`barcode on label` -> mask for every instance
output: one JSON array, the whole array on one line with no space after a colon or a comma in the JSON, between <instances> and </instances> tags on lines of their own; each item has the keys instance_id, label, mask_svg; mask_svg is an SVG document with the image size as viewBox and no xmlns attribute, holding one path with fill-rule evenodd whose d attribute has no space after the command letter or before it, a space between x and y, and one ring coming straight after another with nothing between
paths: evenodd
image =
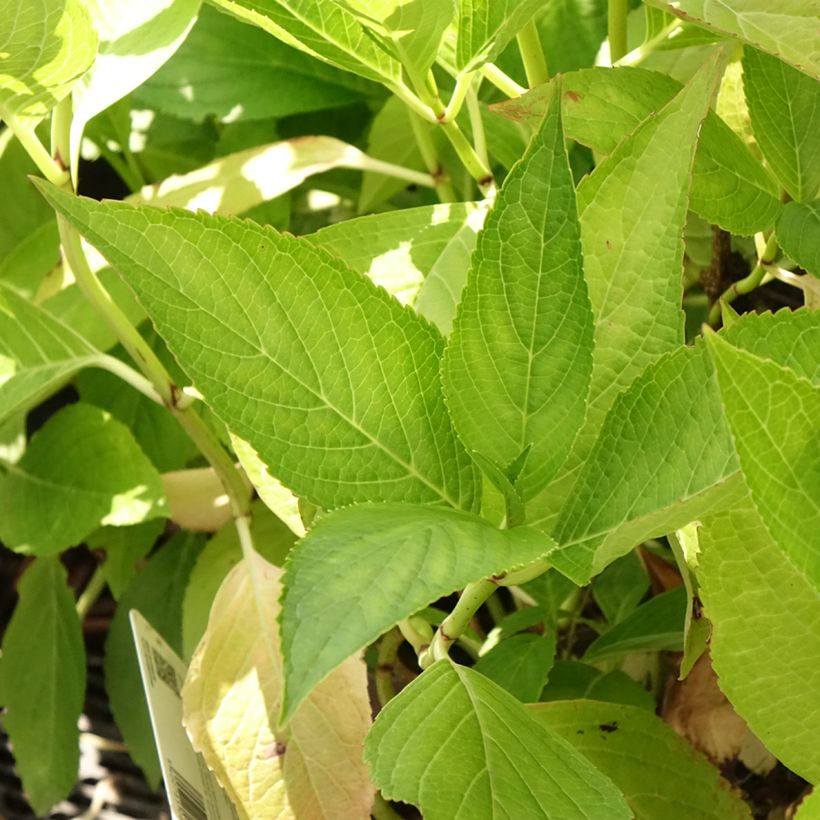
<instances>
[{"instance_id":1,"label":"barcode on label","mask_svg":"<svg viewBox=\"0 0 820 820\"><path fill-rule=\"evenodd\" d=\"M152 663L156 677L165 684L179 697L180 695L180 687L176 672L169 662L153 647L150 647Z\"/></svg>"},{"instance_id":2,"label":"barcode on label","mask_svg":"<svg viewBox=\"0 0 820 820\"><path fill-rule=\"evenodd\" d=\"M174 805L179 814L179 820L208 820L204 800L200 792L172 767L170 767L171 785Z\"/></svg>"}]
</instances>

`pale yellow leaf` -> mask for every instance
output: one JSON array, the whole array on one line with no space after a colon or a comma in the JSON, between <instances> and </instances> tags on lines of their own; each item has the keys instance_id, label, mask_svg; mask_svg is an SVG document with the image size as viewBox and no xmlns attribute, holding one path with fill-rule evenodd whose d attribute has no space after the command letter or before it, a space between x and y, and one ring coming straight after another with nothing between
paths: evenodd
<instances>
[{"instance_id":1,"label":"pale yellow leaf","mask_svg":"<svg viewBox=\"0 0 820 820\"><path fill-rule=\"evenodd\" d=\"M350 657L313 691L284 730L275 729L283 683L277 619L281 570L257 556L238 564L225 579L214 601L208 627L193 657L183 691L184 721L192 740L235 803L242 817L264 820L355 820L369 817L374 792L362 760L363 742L371 723L365 667L360 657Z\"/></svg>"}]
</instances>

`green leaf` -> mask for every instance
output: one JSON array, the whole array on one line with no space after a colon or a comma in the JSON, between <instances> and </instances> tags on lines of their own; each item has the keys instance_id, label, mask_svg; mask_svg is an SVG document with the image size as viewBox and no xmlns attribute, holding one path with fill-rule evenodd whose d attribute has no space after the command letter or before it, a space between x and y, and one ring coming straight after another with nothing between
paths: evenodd
<instances>
[{"instance_id":1,"label":"green leaf","mask_svg":"<svg viewBox=\"0 0 820 820\"><path fill-rule=\"evenodd\" d=\"M556 523L550 528L561 548L550 560L579 583L585 583L608 564L646 538L657 537L738 500L744 495L738 464L718 392L713 367L702 345L677 351L649 368L616 400L567 503ZM820 365L815 352L820 344L820 313L804 310L795 312L783 311L775 315L748 315L723 334L730 342L758 355L770 357L804 377L820 384ZM541 527L549 526L534 513L529 520Z\"/></svg>"},{"instance_id":2,"label":"green leaf","mask_svg":"<svg viewBox=\"0 0 820 820\"><path fill-rule=\"evenodd\" d=\"M820 48L816 36L816 7L799 0L735 0L730 3L716 3L704 0L647 0L652 5L667 9L671 13L696 24L736 38L782 59L808 74L820 78Z\"/></svg>"},{"instance_id":3,"label":"green leaf","mask_svg":"<svg viewBox=\"0 0 820 820\"><path fill-rule=\"evenodd\" d=\"M59 238L53 212L32 187L27 176L38 172L36 166L10 130L5 130L0 136L0 183L3 193L0 203L0 283L7 285L26 297L33 296L43 277L60 260Z\"/></svg>"},{"instance_id":4,"label":"green leaf","mask_svg":"<svg viewBox=\"0 0 820 820\"><path fill-rule=\"evenodd\" d=\"M346 4L366 27L370 29L383 47L405 66L411 79L422 83L436 58L444 31L452 21L455 13L454 0L440 0L432 4L424 0L346 0Z\"/></svg>"},{"instance_id":5,"label":"green leaf","mask_svg":"<svg viewBox=\"0 0 820 820\"><path fill-rule=\"evenodd\" d=\"M586 418L568 458L554 479L532 503L532 522L554 516L567 498L613 402L647 366L684 342L684 315L681 309L682 292L683 232L687 211L689 181L700 125L707 112L717 78L720 52L715 52L677 96L657 114L648 118L587 176L577 188L586 280L595 319L593 367ZM583 518L568 525L558 523L559 543L564 544L567 526L585 526ZM674 143L677 149L670 155L669 145Z\"/></svg>"},{"instance_id":6,"label":"green leaf","mask_svg":"<svg viewBox=\"0 0 820 820\"><path fill-rule=\"evenodd\" d=\"M74 403L54 415L32 438L25 454L16 465L5 465L5 473L0 480L0 537L6 545L18 551L38 555L50 555L77 544L101 525L126 526L168 514L159 475L141 451L126 427L98 408Z\"/></svg>"},{"instance_id":7,"label":"green leaf","mask_svg":"<svg viewBox=\"0 0 820 820\"><path fill-rule=\"evenodd\" d=\"M458 0L456 55L456 68L461 72L473 71L495 58L542 6L540 0Z\"/></svg>"},{"instance_id":8,"label":"green leaf","mask_svg":"<svg viewBox=\"0 0 820 820\"><path fill-rule=\"evenodd\" d=\"M550 673L548 683L542 692L540 700L544 702L585 699L629 705L654 713L656 709L655 699L650 693L622 671L617 669L607 672L588 664L576 661L556 661Z\"/></svg>"},{"instance_id":9,"label":"green leaf","mask_svg":"<svg viewBox=\"0 0 820 820\"><path fill-rule=\"evenodd\" d=\"M242 817L251 820L292 817L361 820L369 817L374 794L362 758L362 746L371 721L365 664L361 658L350 657L314 691L286 728L278 727L276 721L283 686L277 624L281 571L253 553L235 567L219 588L205 634L191 662L182 693L184 723L193 744L217 776Z\"/></svg>"},{"instance_id":10,"label":"green leaf","mask_svg":"<svg viewBox=\"0 0 820 820\"><path fill-rule=\"evenodd\" d=\"M636 551L631 551L611 564L595 579L592 590L594 598L610 626L619 623L634 611L649 590L650 582L645 568Z\"/></svg>"},{"instance_id":11,"label":"green leaf","mask_svg":"<svg viewBox=\"0 0 820 820\"><path fill-rule=\"evenodd\" d=\"M0 19L5 23L0 64L0 116L30 119L36 121L46 115L54 105L69 94L73 86L94 61L98 40L83 0L42 0L36 3L29 0L0 0Z\"/></svg>"},{"instance_id":12,"label":"green leaf","mask_svg":"<svg viewBox=\"0 0 820 820\"><path fill-rule=\"evenodd\" d=\"M709 762L661 719L643 709L631 706L586 700L534 705L527 707L530 716L542 726L565 740L615 783L624 796L636 820L689 820L695 817L704 820L739 820L752 817L749 808Z\"/></svg>"},{"instance_id":13,"label":"green leaf","mask_svg":"<svg viewBox=\"0 0 820 820\"><path fill-rule=\"evenodd\" d=\"M392 84L401 81L401 64L384 50L350 10L340 3L329 0L241 0L213 0L215 5L241 20L255 25L287 44L323 61L371 80Z\"/></svg>"},{"instance_id":14,"label":"green leaf","mask_svg":"<svg viewBox=\"0 0 820 820\"><path fill-rule=\"evenodd\" d=\"M212 116L223 122L237 122L289 115L341 106L379 94L379 86L339 70L273 38L253 25L247 25L207 5L201 9L197 22L176 54L155 74L136 90L134 97L137 104L196 121Z\"/></svg>"},{"instance_id":15,"label":"green leaf","mask_svg":"<svg viewBox=\"0 0 820 820\"><path fill-rule=\"evenodd\" d=\"M778 221L776 231L778 242L785 253L806 271L816 277L820 277L820 199L816 201L804 204L793 202L786 204Z\"/></svg>"},{"instance_id":16,"label":"green leaf","mask_svg":"<svg viewBox=\"0 0 820 820\"><path fill-rule=\"evenodd\" d=\"M452 270L452 264L445 264L445 257L452 257L452 247L465 244L460 241L462 230L471 234L474 241L483 209L473 203L442 203L433 205L369 215L333 224L303 238L341 258L353 270L368 277L405 304L413 304L428 275L434 275L439 266ZM433 315L419 311L437 325ZM468 261L471 249L465 252ZM466 273L466 260L463 269Z\"/></svg>"},{"instance_id":17,"label":"green leaf","mask_svg":"<svg viewBox=\"0 0 820 820\"><path fill-rule=\"evenodd\" d=\"M4 420L27 411L58 390L80 370L99 363L102 355L83 338L45 310L35 306L8 288L0 287L0 419Z\"/></svg>"},{"instance_id":18,"label":"green leaf","mask_svg":"<svg viewBox=\"0 0 820 820\"><path fill-rule=\"evenodd\" d=\"M743 474L753 500L768 528L797 569L820 589L820 545L816 536L820 528L820 388L786 368L735 347L712 333L706 339L709 352L715 364L721 397L732 434Z\"/></svg>"},{"instance_id":19,"label":"green leaf","mask_svg":"<svg viewBox=\"0 0 820 820\"><path fill-rule=\"evenodd\" d=\"M446 336L451 332L457 309L463 289L467 281L471 258L477 239L486 217L487 209L486 205L480 205L476 210L470 213L465 221L453 235L429 271L420 289L414 305L416 312L431 322Z\"/></svg>"},{"instance_id":20,"label":"green leaf","mask_svg":"<svg viewBox=\"0 0 820 820\"><path fill-rule=\"evenodd\" d=\"M564 460L583 421L589 379L592 368L592 314L584 280L580 228L577 220L573 181L565 149L560 112L560 96L558 92L521 162L510 172L478 238L468 280L441 367L446 399L457 430L468 449L476 450L502 468L526 501L547 483ZM516 475L510 474L510 467L524 455L525 461Z\"/></svg>"},{"instance_id":21,"label":"green leaf","mask_svg":"<svg viewBox=\"0 0 820 820\"><path fill-rule=\"evenodd\" d=\"M678 587L650 599L636 609L622 621L597 638L587 649L584 655L584 662L592 663L619 658L634 652L661 651L665 650L680 651L683 647L683 634L686 603L686 595L684 587Z\"/></svg>"},{"instance_id":22,"label":"green leaf","mask_svg":"<svg viewBox=\"0 0 820 820\"><path fill-rule=\"evenodd\" d=\"M66 572L57 557L35 559L29 566L18 587L19 599L4 636L2 648L2 691L5 710L3 725L12 742L17 771L21 778L27 798L38 816L45 816L54 804L68 795L77 780L79 761L79 732L77 724L85 698L86 668L82 629L76 613L74 597L66 582Z\"/></svg>"},{"instance_id":23,"label":"green leaf","mask_svg":"<svg viewBox=\"0 0 820 820\"><path fill-rule=\"evenodd\" d=\"M524 565L550 552L553 543L539 532L523 527L500 531L476 515L439 508L391 504L350 507L321 518L292 551L286 567L281 623L286 682L282 716L290 715L314 685L346 657L358 651L402 619L471 582Z\"/></svg>"},{"instance_id":24,"label":"green leaf","mask_svg":"<svg viewBox=\"0 0 820 820\"><path fill-rule=\"evenodd\" d=\"M437 377L442 342L436 331L337 259L301 240L248 222L111 202L101 204L41 185L48 199L113 261L132 286L180 364L231 431L249 442L275 475L293 491L325 509L367 500L440 501L471 508L476 492L473 468L451 429ZM198 311L195 325L189 323L191 309Z\"/></svg>"},{"instance_id":25,"label":"green leaf","mask_svg":"<svg viewBox=\"0 0 820 820\"><path fill-rule=\"evenodd\" d=\"M791 197L800 202L808 202L820 192L820 141L816 138L820 127L820 80L813 78L775 58L751 48L745 48L743 59L744 88L752 127L758 145L770 167Z\"/></svg>"},{"instance_id":26,"label":"green leaf","mask_svg":"<svg viewBox=\"0 0 820 820\"><path fill-rule=\"evenodd\" d=\"M626 818L632 816L622 798L609 779L600 773L568 744L533 720L522 703L475 671L444 661L434 664L382 709L365 743L365 756L372 779L386 798L418 805L427 820L450 820L460 818L542 817L547 818Z\"/></svg>"},{"instance_id":27,"label":"green leaf","mask_svg":"<svg viewBox=\"0 0 820 820\"><path fill-rule=\"evenodd\" d=\"M710 648L712 662L720 681L720 687L757 737L788 767L811 782L820 781L820 750L816 741L820 730L820 710L817 699L820 683L820 604L817 588L794 565L768 531L750 498L730 509L705 519L699 533L700 550L696 574L700 583L700 596L713 627Z\"/></svg>"},{"instance_id":28,"label":"green leaf","mask_svg":"<svg viewBox=\"0 0 820 820\"><path fill-rule=\"evenodd\" d=\"M502 641L488 653L479 658L474 669L500 686L519 700L526 703L537 702L545 685L554 660L556 644L554 632L546 636L526 633L514 635Z\"/></svg>"},{"instance_id":29,"label":"green leaf","mask_svg":"<svg viewBox=\"0 0 820 820\"><path fill-rule=\"evenodd\" d=\"M600 46L607 34L607 4L602 0L556 0L544 5L538 20L538 28L540 40L545 53L549 59L548 67L551 73L567 72L593 65ZM567 32L572 32L572 36L567 36Z\"/></svg>"},{"instance_id":30,"label":"green leaf","mask_svg":"<svg viewBox=\"0 0 820 820\"><path fill-rule=\"evenodd\" d=\"M748 235L772 226L781 206L776 183L739 137L711 110L703 121L693 167L689 207L706 220L736 234ZM602 154L609 155L649 116L659 111L680 92L681 84L665 74L636 67L614 69L596 68L570 73L562 79L564 126L567 136ZM537 88L523 96L494 108L506 116L530 124L538 123L546 105L544 88Z\"/></svg>"},{"instance_id":31,"label":"green leaf","mask_svg":"<svg viewBox=\"0 0 820 820\"><path fill-rule=\"evenodd\" d=\"M187 581L204 540L201 536L179 531L140 570L119 600L106 641L104 667L106 688L114 717L128 747L130 756L143 771L149 783L156 787L159 783L161 775L129 619L130 609L137 609L179 655L182 648L182 603Z\"/></svg>"},{"instance_id":32,"label":"green leaf","mask_svg":"<svg viewBox=\"0 0 820 820\"><path fill-rule=\"evenodd\" d=\"M103 527L88 536L85 541L89 549L100 549L105 551L105 560L101 566L107 583L115 599L120 599L137 572L137 563L150 552L165 527L165 521L161 519L153 519L128 527Z\"/></svg>"},{"instance_id":33,"label":"green leaf","mask_svg":"<svg viewBox=\"0 0 820 820\"><path fill-rule=\"evenodd\" d=\"M87 4L93 28L99 36L98 52L94 63L73 88L73 110L70 129L71 175L76 177L82 136L86 125L93 117L137 88L171 57L184 40L195 20L202 0L142 0L137 5L131 0L88 0Z\"/></svg>"},{"instance_id":34,"label":"green leaf","mask_svg":"<svg viewBox=\"0 0 820 820\"><path fill-rule=\"evenodd\" d=\"M231 520L210 540L199 555L188 582L183 604L182 627L183 658L190 658L206 629L212 604L221 584L231 570L243 557L235 522ZM255 550L268 562L281 567L297 536L261 502L257 501L252 504L252 519L251 532Z\"/></svg>"},{"instance_id":35,"label":"green leaf","mask_svg":"<svg viewBox=\"0 0 820 820\"><path fill-rule=\"evenodd\" d=\"M127 201L134 203L144 203L160 207L175 207L227 216L241 214L260 204L274 199L298 186L310 176L340 167L361 168L366 157L355 147L332 137L322 136L306 136L243 150L218 159L187 174L168 177L156 185L145 187Z\"/></svg>"},{"instance_id":36,"label":"green leaf","mask_svg":"<svg viewBox=\"0 0 820 820\"><path fill-rule=\"evenodd\" d=\"M366 153L370 157L420 171L425 169L424 162L412 133L411 117L418 117L398 98L391 95L373 118L368 134ZM365 172L358 197L357 212L361 214L376 210L408 185L408 181L372 172ZM432 139L436 138L435 125L418 120L418 127Z\"/></svg>"}]
</instances>

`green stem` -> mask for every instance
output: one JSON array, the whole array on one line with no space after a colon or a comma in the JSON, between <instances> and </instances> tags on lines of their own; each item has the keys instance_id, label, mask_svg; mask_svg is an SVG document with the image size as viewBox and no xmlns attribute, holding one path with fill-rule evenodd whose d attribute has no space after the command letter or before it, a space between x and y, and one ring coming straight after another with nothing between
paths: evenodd
<instances>
[{"instance_id":1,"label":"green stem","mask_svg":"<svg viewBox=\"0 0 820 820\"><path fill-rule=\"evenodd\" d=\"M82 247L79 234L62 216L58 215L58 227L66 260L83 294L104 319L152 385L164 405L169 409L221 479L235 517L248 515L250 499L250 487L243 473L237 470L233 462L212 431L190 407L190 403L173 380L150 346L113 300L89 266Z\"/></svg>"},{"instance_id":2,"label":"green stem","mask_svg":"<svg viewBox=\"0 0 820 820\"><path fill-rule=\"evenodd\" d=\"M60 187L64 186L70 182L70 174L60 163L54 160L38 138L33 128L19 121L14 116L8 116L6 120L6 124L23 146L31 158L49 182Z\"/></svg>"},{"instance_id":3,"label":"green stem","mask_svg":"<svg viewBox=\"0 0 820 820\"><path fill-rule=\"evenodd\" d=\"M466 72L468 73L459 74L456 80L455 86L450 99L446 107L444 117L445 120L454 120L460 111L466 97L473 87L473 81L475 76L475 72Z\"/></svg>"},{"instance_id":4,"label":"green stem","mask_svg":"<svg viewBox=\"0 0 820 820\"><path fill-rule=\"evenodd\" d=\"M671 38L672 35L682 30L680 21L676 20L665 27L656 35L628 53L616 61L612 60L614 65L617 61L617 66L632 66L637 65L644 61L651 54L652 54L659 44Z\"/></svg>"},{"instance_id":5,"label":"green stem","mask_svg":"<svg viewBox=\"0 0 820 820\"><path fill-rule=\"evenodd\" d=\"M437 115L430 106L420 100L418 96L402 82L392 83L387 85L390 91L398 97L423 119L430 122L438 122Z\"/></svg>"},{"instance_id":6,"label":"green stem","mask_svg":"<svg viewBox=\"0 0 820 820\"><path fill-rule=\"evenodd\" d=\"M175 404L178 389L173 383L167 371L150 346L131 323L103 286L88 264L81 244L80 235L63 216L57 215L57 222L65 260L84 296L106 322L129 354L156 389L164 404L171 407Z\"/></svg>"},{"instance_id":7,"label":"green stem","mask_svg":"<svg viewBox=\"0 0 820 820\"><path fill-rule=\"evenodd\" d=\"M610 62L613 64L622 58L627 52L627 30L628 0L608 0L608 36L610 51Z\"/></svg>"},{"instance_id":8,"label":"green stem","mask_svg":"<svg viewBox=\"0 0 820 820\"><path fill-rule=\"evenodd\" d=\"M116 153L103 144L98 144L99 153L120 177L132 193L138 191L142 186L138 178L134 175L126 162Z\"/></svg>"},{"instance_id":9,"label":"green stem","mask_svg":"<svg viewBox=\"0 0 820 820\"><path fill-rule=\"evenodd\" d=\"M163 400L150 380L119 359L104 354L95 362L98 366L116 376L157 404L163 405Z\"/></svg>"},{"instance_id":10,"label":"green stem","mask_svg":"<svg viewBox=\"0 0 820 820\"><path fill-rule=\"evenodd\" d=\"M363 155L352 163L351 166L364 171L369 171L404 180L425 187L435 188L436 182L432 174L426 174L371 157Z\"/></svg>"},{"instance_id":11,"label":"green stem","mask_svg":"<svg viewBox=\"0 0 820 820\"><path fill-rule=\"evenodd\" d=\"M569 660L572 656L572 649L575 642L575 634L577 625L589 598L591 588L589 587L581 590L577 598L575 606L570 616L567 631L566 641L562 655L562 660Z\"/></svg>"},{"instance_id":12,"label":"green stem","mask_svg":"<svg viewBox=\"0 0 820 820\"><path fill-rule=\"evenodd\" d=\"M76 603L76 610L79 620L82 622L86 617L106 585L106 578L101 566L98 565Z\"/></svg>"},{"instance_id":13,"label":"green stem","mask_svg":"<svg viewBox=\"0 0 820 820\"><path fill-rule=\"evenodd\" d=\"M469 118L473 135L473 141L475 148L477 154L485 166L489 167L489 159L484 126L482 118L480 105L478 99L477 89L471 88L467 94L466 100Z\"/></svg>"},{"instance_id":14,"label":"green stem","mask_svg":"<svg viewBox=\"0 0 820 820\"><path fill-rule=\"evenodd\" d=\"M456 196L450 180L446 174L439 158L437 150L423 121L414 112L409 111L410 121L419 151L431 177L435 183L435 189L441 202L451 202L456 201Z\"/></svg>"},{"instance_id":15,"label":"green stem","mask_svg":"<svg viewBox=\"0 0 820 820\"><path fill-rule=\"evenodd\" d=\"M404 639L400 630L394 628L383 636L379 644L375 677L376 691L379 703L382 708L395 696L395 690L393 684L393 676L399 648Z\"/></svg>"},{"instance_id":16,"label":"green stem","mask_svg":"<svg viewBox=\"0 0 820 820\"><path fill-rule=\"evenodd\" d=\"M493 63L486 63L480 70L483 77L484 77L509 98L515 98L521 96L529 90L522 86L510 77Z\"/></svg>"},{"instance_id":17,"label":"green stem","mask_svg":"<svg viewBox=\"0 0 820 820\"><path fill-rule=\"evenodd\" d=\"M711 307L707 320L709 325L715 327L719 323L722 311L721 303L731 304L738 296L751 292L762 284L767 272L767 266L774 262L778 252L778 245L776 235L772 233L759 255L757 262L748 276L732 284Z\"/></svg>"},{"instance_id":18,"label":"green stem","mask_svg":"<svg viewBox=\"0 0 820 820\"><path fill-rule=\"evenodd\" d=\"M422 653L419 658L419 663L422 669L426 669L436 661L448 658L449 650L453 643L465 630L475 613L497 588L497 584L491 580L484 579L467 585L462 592L454 609L441 624L435 634L429 648Z\"/></svg>"},{"instance_id":19,"label":"green stem","mask_svg":"<svg viewBox=\"0 0 820 820\"><path fill-rule=\"evenodd\" d=\"M474 148L467 139L456 122L452 121L442 121L441 126L460 158L465 167L476 182L483 196L490 197L494 191L494 179L491 171L476 152Z\"/></svg>"},{"instance_id":20,"label":"green stem","mask_svg":"<svg viewBox=\"0 0 820 820\"><path fill-rule=\"evenodd\" d=\"M413 648L417 654L423 653L429 646L433 636L432 629L428 623L419 617L410 617L399 622L397 626L403 637Z\"/></svg>"},{"instance_id":21,"label":"green stem","mask_svg":"<svg viewBox=\"0 0 820 820\"><path fill-rule=\"evenodd\" d=\"M517 35L517 42L530 88L549 82L549 75L546 61L535 20L530 20Z\"/></svg>"}]
</instances>

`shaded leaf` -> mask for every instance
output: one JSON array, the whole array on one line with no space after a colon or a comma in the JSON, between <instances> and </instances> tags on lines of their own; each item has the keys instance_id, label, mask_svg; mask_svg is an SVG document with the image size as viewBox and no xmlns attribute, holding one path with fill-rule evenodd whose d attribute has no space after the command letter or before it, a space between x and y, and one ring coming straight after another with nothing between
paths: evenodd
<instances>
[{"instance_id":1,"label":"shaded leaf","mask_svg":"<svg viewBox=\"0 0 820 820\"><path fill-rule=\"evenodd\" d=\"M623 794L637 820L656 820L661 817L671 820L688 820L694 817L717 820L751 818L750 810L713 767L661 720L645 710L620 704L607 704L596 701L577 700L529 706L528 710L533 719L568 742L614 782Z\"/></svg>"},{"instance_id":2,"label":"shaded leaf","mask_svg":"<svg viewBox=\"0 0 820 820\"><path fill-rule=\"evenodd\" d=\"M344 105L380 93L378 86L333 67L281 42L253 25L248 25L205 4L189 36L169 62L137 89L135 99L140 105L197 121L212 115L222 122L235 122L285 116ZM277 93L269 93L274 86Z\"/></svg>"},{"instance_id":3,"label":"shaded leaf","mask_svg":"<svg viewBox=\"0 0 820 820\"><path fill-rule=\"evenodd\" d=\"M820 200L804 204L791 202L784 207L776 228L777 238L784 252L809 273L820 278Z\"/></svg>"},{"instance_id":4,"label":"shaded leaf","mask_svg":"<svg viewBox=\"0 0 820 820\"><path fill-rule=\"evenodd\" d=\"M545 685L554 660L555 650L555 633L551 633L547 636L526 633L514 635L502 641L488 653L481 656L473 668L500 686L522 702L529 703L537 702Z\"/></svg>"},{"instance_id":5,"label":"shaded leaf","mask_svg":"<svg viewBox=\"0 0 820 820\"><path fill-rule=\"evenodd\" d=\"M159 475L141 451L126 427L103 411L89 405L73 404L56 413L32 438L26 452L16 465L5 465L6 472L0 479L0 537L6 545L19 551L39 555L50 555L77 544L101 525L126 526L168 515Z\"/></svg>"},{"instance_id":6,"label":"shaded leaf","mask_svg":"<svg viewBox=\"0 0 820 820\"><path fill-rule=\"evenodd\" d=\"M653 695L618 668L607 673L589 664L576 661L556 661L550 673L548 682L542 692L540 700L544 702L584 699L634 706L655 713L656 706Z\"/></svg>"},{"instance_id":7,"label":"shaded leaf","mask_svg":"<svg viewBox=\"0 0 820 820\"><path fill-rule=\"evenodd\" d=\"M17 771L22 781L27 798L38 815L45 816L52 805L67 796L77 780L79 761L79 735L78 722L85 698L86 668L82 629L76 613L74 597L66 582L66 572L57 557L37 558L30 564L18 587L19 600L4 635L0 670L4 710L3 725L12 742Z\"/></svg>"},{"instance_id":8,"label":"shaded leaf","mask_svg":"<svg viewBox=\"0 0 820 820\"><path fill-rule=\"evenodd\" d=\"M129 610L136 609L143 615L177 653L182 654L182 601L187 581L204 540L201 536L179 532L163 545L136 575L118 602L106 641L104 662L105 684L113 715L127 745L130 756L142 770L148 782L155 787L159 784L161 773L129 619Z\"/></svg>"},{"instance_id":9,"label":"shaded leaf","mask_svg":"<svg viewBox=\"0 0 820 820\"><path fill-rule=\"evenodd\" d=\"M683 634L686 603L686 590L681 586L653 597L636 609L622 621L592 642L584 654L584 661L590 663L617 658L636 652L672 650L679 651L683 648Z\"/></svg>"}]
</instances>

